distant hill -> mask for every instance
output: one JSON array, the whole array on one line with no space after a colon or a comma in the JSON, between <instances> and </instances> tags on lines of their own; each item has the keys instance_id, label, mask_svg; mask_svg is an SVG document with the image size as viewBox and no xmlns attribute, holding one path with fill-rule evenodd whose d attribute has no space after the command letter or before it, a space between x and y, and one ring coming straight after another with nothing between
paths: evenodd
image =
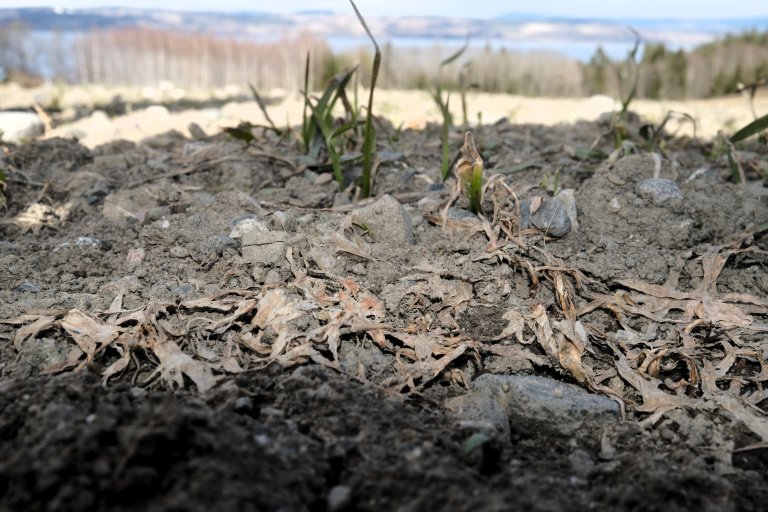
<instances>
[{"instance_id":1,"label":"distant hill","mask_svg":"<svg viewBox=\"0 0 768 512\"><path fill-rule=\"evenodd\" d=\"M763 29L768 28L768 18L707 20L645 19L611 20L607 19L580 19L549 17L526 14L510 14L487 21L440 17L369 17L368 22L375 34L384 40L388 38L407 38L462 39L469 34L473 39L486 40L491 39L528 42L567 41L631 42L633 37L626 27L631 26L638 30L646 41L687 48L707 42L720 35L739 32L752 28ZM0 9L0 25L22 20L35 31L84 32L95 28L142 27L200 32L221 35L247 37L257 39L272 39L277 35L294 35L306 30L327 37L363 37L362 30L353 14L338 14L327 11L306 11L289 14L274 14L262 12L189 12L124 8L65 9L43 8Z\"/></svg>"}]
</instances>

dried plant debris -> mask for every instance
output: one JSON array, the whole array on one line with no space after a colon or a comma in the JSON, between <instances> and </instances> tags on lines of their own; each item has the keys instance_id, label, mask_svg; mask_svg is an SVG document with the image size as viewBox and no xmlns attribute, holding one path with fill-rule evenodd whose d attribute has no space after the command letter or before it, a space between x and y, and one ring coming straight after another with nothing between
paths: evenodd
<instances>
[{"instance_id":1,"label":"dried plant debris","mask_svg":"<svg viewBox=\"0 0 768 512\"><path fill-rule=\"evenodd\" d=\"M582 457L584 482L611 473L631 445L617 438L617 429L633 429L671 449L687 422L702 421L708 431L681 447L717 455L718 464L734 469L730 457L768 447L767 336L765 201L751 187L729 184L727 159L716 163L690 151L696 144L664 138L664 156L617 155L613 166L582 159L573 148L588 147L600 132L599 122L555 129L502 123L449 133L451 148L461 151L452 184L441 182L439 126L422 131L397 130L374 117L377 153L398 151L402 159L375 159L375 198L362 197L356 162L344 160L342 192L320 154L308 159L290 131L252 129L248 147L225 136L193 141L170 137L166 146L118 144L100 149L74 169L67 187L45 186L45 169L27 169L31 182L9 181L0 253L0 297L7 306L0 326L1 378L47 375L44 380L91 377L106 396L120 390L212 402L246 383L237 410L269 416L256 402L269 392L277 403L283 391L269 388L319 372L348 389L352 402L360 389L373 389L390 399L442 412L450 401L479 408L516 377L534 374L530 386L555 381L588 396L595 395L626 419L598 432L587 445L601 450ZM446 415L444 422L458 421L448 437L464 448L461 457L491 472L497 437L475 438L477 418ZM498 421L507 443L545 442L512 420L507 408ZM676 190L674 201L656 201L636 185L658 174ZM345 154L361 149L358 126L346 136ZM566 213L569 229L553 230L554 210ZM327 389L313 384L307 415ZM596 433L574 418L576 440ZM611 141L600 140L593 149L612 153ZM496 383L484 395L477 390L483 381ZM76 143L62 143L61 150L81 151ZM756 174L745 164L747 181Z\"/></svg>"}]
</instances>

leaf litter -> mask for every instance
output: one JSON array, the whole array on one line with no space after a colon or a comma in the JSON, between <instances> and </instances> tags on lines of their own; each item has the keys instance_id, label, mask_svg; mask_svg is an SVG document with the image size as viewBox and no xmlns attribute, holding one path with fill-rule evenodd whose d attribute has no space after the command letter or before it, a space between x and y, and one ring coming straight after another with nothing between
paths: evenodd
<instances>
[{"instance_id":1,"label":"leaf litter","mask_svg":"<svg viewBox=\"0 0 768 512\"><path fill-rule=\"evenodd\" d=\"M210 390L225 376L274 361L286 367L311 361L338 369L340 344L363 335L396 358L395 375L380 383L393 389L419 391L463 356L497 355L526 358L536 364L558 368L586 387L616 399L647 415L645 422L654 423L674 408L726 409L763 439L768 438L764 412L757 407L767 397L761 389L768 376L764 343L747 349L739 336L766 333L768 328L754 317L768 315L768 300L745 293L718 294L717 279L730 257L759 250L746 245L747 235L726 246L712 246L696 259L703 272L700 284L688 292L677 289L678 272L673 271L663 286L636 279L618 279L612 294L595 293L584 285L585 275L542 252L522 249L513 218L497 209L492 224L484 219L488 255L523 267L530 277L532 297L536 295L542 278L551 284L556 303L536 303L527 310L510 309L501 316L508 324L493 339L475 339L438 329L426 329L429 320L396 331L381 300L353 279L310 272L308 263L287 255L294 278L288 287L264 287L259 291L233 290L176 304L149 303L135 311L123 311L119 293L109 310L98 316L74 308L65 314L23 315L5 322L19 326L12 344L19 351L25 342L55 328L75 342L68 358L44 370L44 374L85 367L111 348L118 355L102 372L105 383L139 364L137 354L152 354L154 368L143 381L145 385L157 378L170 388L185 388L187 378L202 394ZM439 304L438 315L447 320L475 300L472 283L426 262L400 281L411 283L404 294L427 297L430 302ZM206 334L226 341L221 350L210 355L184 341L197 318ZM592 312L602 309L611 313L623 328L614 336L599 331L587 320ZM758 362L761 372L739 378L741 385L736 388L731 370L742 359ZM338 233L333 239L338 250L370 260L371 255ZM621 393L600 383L610 376L618 376L630 386ZM661 323L674 325L673 335L661 341L655 336ZM685 370L676 379L662 376L666 367L675 368L681 361ZM190 326L176 333L170 332L161 322L172 320ZM613 369L601 367L597 355L612 354ZM628 325L638 319L645 319L647 336ZM718 360L704 343L720 345L722 355ZM707 340L701 330L717 330L717 340ZM591 300L576 308L579 294ZM534 340L542 353L538 354L529 348ZM210 318L211 311L224 315L217 319Z\"/></svg>"},{"instance_id":2,"label":"leaf litter","mask_svg":"<svg viewBox=\"0 0 768 512\"><path fill-rule=\"evenodd\" d=\"M657 424L675 409L722 411L743 422L763 443L768 443L764 384L768 376L765 340L768 300L749 293L719 293L717 282L725 267L739 257L762 255L746 233L730 244L710 246L698 257L684 256L662 285L624 277L607 286L566 260L555 258L546 249L547 235L520 227L521 209L516 190L499 177L490 176L485 186L486 216L452 218L448 211L456 196L423 216L452 240L470 241L481 250L466 251L455 258L431 258L400 270L401 295L409 306L406 321L391 311L382 291L367 289L357 277L337 276L304 253L286 252L291 277L286 282L245 289L231 288L204 297L175 302L152 301L123 310L121 290L107 311L39 311L2 322L18 327L12 342L19 352L27 342L45 335L68 340L66 357L43 371L48 374L97 366L106 385L118 379L131 379L137 386L163 386L174 390L191 386L206 394L231 376L275 363L287 368L311 362L341 371L343 344L370 343L392 358L391 373L375 383L397 393L421 393L441 378L467 385L466 362L493 357L522 360L615 399L645 424ZM504 325L496 334L485 336L463 333L457 320L462 313L484 303L477 291L492 279L462 270L476 263L509 266L527 279L529 301L498 311ZM354 232L347 216L322 243L336 257L378 262L377 251ZM686 290L679 286L680 270L684 264L700 266L701 281ZM615 332L607 332L595 318L604 312L616 323ZM542 196L534 196L527 214L542 208ZM355 374L361 379L370 374L361 361Z\"/></svg>"}]
</instances>

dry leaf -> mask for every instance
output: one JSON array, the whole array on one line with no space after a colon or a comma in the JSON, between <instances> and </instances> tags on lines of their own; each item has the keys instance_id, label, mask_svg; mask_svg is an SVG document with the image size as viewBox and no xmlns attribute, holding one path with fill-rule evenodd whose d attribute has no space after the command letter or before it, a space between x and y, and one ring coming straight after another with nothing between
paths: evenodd
<instances>
[{"instance_id":1,"label":"dry leaf","mask_svg":"<svg viewBox=\"0 0 768 512\"><path fill-rule=\"evenodd\" d=\"M557 343L553 336L553 332L547 316L545 307L541 304L537 304L531 313L525 317L529 322L533 320L533 325L529 325L536 334L537 340L548 356L559 358L559 352Z\"/></svg>"},{"instance_id":2,"label":"dry leaf","mask_svg":"<svg viewBox=\"0 0 768 512\"><path fill-rule=\"evenodd\" d=\"M41 332L54 326L55 322L55 316L39 316L33 323L19 328L14 339L14 348L18 351L20 350L24 342L29 339L34 338Z\"/></svg>"},{"instance_id":3,"label":"dry leaf","mask_svg":"<svg viewBox=\"0 0 768 512\"><path fill-rule=\"evenodd\" d=\"M511 309L502 314L502 318L508 322L507 326L503 330L498 336L494 337L494 340L499 340L508 338L514 335L518 342L522 344L528 344L533 340L527 341L525 340L524 335L525 322L523 316L518 311Z\"/></svg>"},{"instance_id":4,"label":"dry leaf","mask_svg":"<svg viewBox=\"0 0 768 512\"><path fill-rule=\"evenodd\" d=\"M184 353L174 341L157 339L149 347L159 360L160 364L153 373L159 373L162 379L170 385L176 385L179 389L184 387L183 375L188 376L193 382L201 393L205 393L216 384L216 380L212 373L209 365L195 360L190 356Z\"/></svg>"},{"instance_id":5,"label":"dry leaf","mask_svg":"<svg viewBox=\"0 0 768 512\"><path fill-rule=\"evenodd\" d=\"M86 355L87 364L91 362L95 354L99 349L112 343L120 333L120 329L113 325L109 325L88 316L76 309L72 309L61 321L61 327L72 336L78 346Z\"/></svg>"}]
</instances>

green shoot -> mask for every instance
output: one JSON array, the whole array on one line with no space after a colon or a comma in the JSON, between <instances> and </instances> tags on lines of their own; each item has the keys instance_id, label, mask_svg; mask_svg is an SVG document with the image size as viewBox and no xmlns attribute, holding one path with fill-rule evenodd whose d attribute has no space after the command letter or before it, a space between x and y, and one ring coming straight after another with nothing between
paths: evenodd
<instances>
[{"instance_id":1,"label":"green shoot","mask_svg":"<svg viewBox=\"0 0 768 512\"><path fill-rule=\"evenodd\" d=\"M246 122L241 123L235 128L230 127L223 130L227 134L236 139L245 142L247 146L257 138L253 134L253 128L260 128L273 131L279 136L283 135L282 130L278 129L269 115L265 103L253 85L249 84L254 99L270 126L260 125L256 125Z\"/></svg>"},{"instance_id":2,"label":"green shoot","mask_svg":"<svg viewBox=\"0 0 768 512\"><path fill-rule=\"evenodd\" d=\"M730 137L730 143L737 143L763 131L768 129L768 114L755 120L743 127Z\"/></svg>"},{"instance_id":3,"label":"green shoot","mask_svg":"<svg viewBox=\"0 0 768 512\"><path fill-rule=\"evenodd\" d=\"M471 67L471 62L466 62L461 68L459 75L459 84L461 100L461 104L463 120L463 125L468 128L469 125L466 97L467 93L468 86L466 82L466 77Z\"/></svg>"},{"instance_id":4,"label":"green shoot","mask_svg":"<svg viewBox=\"0 0 768 512\"><path fill-rule=\"evenodd\" d=\"M373 165L373 159L376 149L375 132L372 122L373 115L372 112L374 91L381 61L381 51L376 41L353 0L349 0L359 20L373 44L375 49L375 53L372 68L371 80L364 132L363 155L362 195L365 199L371 195L371 172Z\"/></svg>"},{"instance_id":5,"label":"green shoot","mask_svg":"<svg viewBox=\"0 0 768 512\"><path fill-rule=\"evenodd\" d=\"M727 138L720 132L717 137L721 140L725 147L725 151L732 179L734 183L745 183L746 179L744 171L741 165L735 148L732 141Z\"/></svg>"},{"instance_id":6,"label":"green shoot","mask_svg":"<svg viewBox=\"0 0 768 512\"><path fill-rule=\"evenodd\" d=\"M449 138L450 128L453 123L449 107L450 98L450 94L443 100L441 77L442 69L456 60L468 49L469 39L467 38L465 44L456 52L441 62L438 69L438 74L436 86L432 96L439 109L443 119L442 134L442 153L441 176L444 182L450 174L450 155Z\"/></svg>"},{"instance_id":7,"label":"green shoot","mask_svg":"<svg viewBox=\"0 0 768 512\"><path fill-rule=\"evenodd\" d=\"M304 103L301 135L305 150L309 154L312 135L311 124L308 110L310 110L309 92L308 91L309 83L310 61L310 55L307 51L305 62L304 84L303 93Z\"/></svg>"},{"instance_id":8,"label":"green shoot","mask_svg":"<svg viewBox=\"0 0 768 512\"><path fill-rule=\"evenodd\" d=\"M768 79L764 78L760 78L748 84L738 83L737 86L738 90L746 94L748 101L750 109L754 119L758 118L756 110L754 104L754 100L758 89L767 85L768 85Z\"/></svg>"},{"instance_id":9,"label":"green shoot","mask_svg":"<svg viewBox=\"0 0 768 512\"><path fill-rule=\"evenodd\" d=\"M668 122L675 116L681 116L683 120L687 120L691 122L693 126L693 139L697 139L697 127L696 120L688 113L669 110L666 114L664 118L658 127L651 124L648 124L641 127L640 131L640 135L644 138L649 141L647 148L649 151L654 152L661 149L661 137Z\"/></svg>"},{"instance_id":10,"label":"green shoot","mask_svg":"<svg viewBox=\"0 0 768 512\"><path fill-rule=\"evenodd\" d=\"M266 120L269 124L272 130L279 136L282 134L282 130L278 129L270 117L267 110L265 103L253 85L249 83L249 87L254 98L259 108L265 117Z\"/></svg>"},{"instance_id":11,"label":"green shoot","mask_svg":"<svg viewBox=\"0 0 768 512\"><path fill-rule=\"evenodd\" d=\"M5 208L6 204L5 192L6 188L6 180L4 170L0 167L0 209Z\"/></svg>"},{"instance_id":12,"label":"green shoot","mask_svg":"<svg viewBox=\"0 0 768 512\"><path fill-rule=\"evenodd\" d=\"M552 177L551 184L549 176L545 176L539 185L552 195L557 195L560 190L559 187L559 182L560 172L563 167L558 167L555 171Z\"/></svg>"},{"instance_id":13,"label":"green shoot","mask_svg":"<svg viewBox=\"0 0 768 512\"><path fill-rule=\"evenodd\" d=\"M247 145L254 141L255 137L252 132L253 125L249 123L245 122L240 124L236 128L228 127L223 129L223 131L235 139L243 141Z\"/></svg>"},{"instance_id":14,"label":"green shoot","mask_svg":"<svg viewBox=\"0 0 768 512\"><path fill-rule=\"evenodd\" d=\"M306 136L305 140L309 140L308 151L310 158L317 158L321 143L328 148L329 155L333 161L333 153L336 149L330 142L343 132L333 135L336 130L333 114L333 109L337 101L346 98L344 91L356 69L352 68L333 77L319 99L307 98L307 104L312 114L307 121ZM340 172L335 173L337 180L341 176Z\"/></svg>"},{"instance_id":15,"label":"green shoot","mask_svg":"<svg viewBox=\"0 0 768 512\"><path fill-rule=\"evenodd\" d=\"M630 105L636 96L639 78L639 73L637 63L637 53L642 42L642 40L638 32L631 27L627 27L635 36L635 42L633 47L628 54L625 63L626 69L616 68L617 77L619 85L619 89L621 97L621 106L620 115L625 115L628 111ZM626 78L631 79L631 86L624 96L626 88Z\"/></svg>"},{"instance_id":16,"label":"green shoot","mask_svg":"<svg viewBox=\"0 0 768 512\"><path fill-rule=\"evenodd\" d=\"M462 149L461 156L455 164L456 173L460 183L460 187L464 190L469 200L471 213L482 213L482 185L484 164L482 158L476 148L471 131L465 132L465 141Z\"/></svg>"}]
</instances>

